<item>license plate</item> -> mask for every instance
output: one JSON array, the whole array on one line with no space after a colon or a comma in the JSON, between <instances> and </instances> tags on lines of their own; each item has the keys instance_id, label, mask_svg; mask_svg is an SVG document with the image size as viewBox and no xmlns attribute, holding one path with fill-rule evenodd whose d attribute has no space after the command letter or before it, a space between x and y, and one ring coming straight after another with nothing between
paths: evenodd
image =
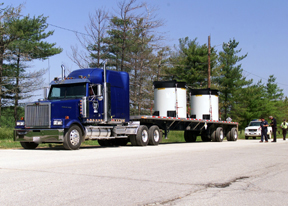
<instances>
[{"instance_id":1,"label":"license plate","mask_svg":"<svg viewBox=\"0 0 288 206\"><path fill-rule=\"evenodd\" d=\"M40 137L33 137L33 142L39 142L40 141Z\"/></svg>"}]
</instances>

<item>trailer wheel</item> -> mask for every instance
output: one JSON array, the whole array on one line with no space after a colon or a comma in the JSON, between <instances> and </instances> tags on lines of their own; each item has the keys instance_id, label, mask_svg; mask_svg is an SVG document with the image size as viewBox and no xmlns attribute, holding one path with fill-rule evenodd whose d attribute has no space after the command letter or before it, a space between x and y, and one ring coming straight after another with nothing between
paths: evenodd
<instances>
[{"instance_id":1,"label":"trailer wheel","mask_svg":"<svg viewBox=\"0 0 288 206\"><path fill-rule=\"evenodd\" d=\"M137 132L136 137L136 144L139 146L145 146L147 145L149 141L148 130L147 126L143 125L140 125L140 126Z\"/></svg>"},{"instance_id":2,"label":"trailer wheel","mask_svg":"<svg viewBox=\"0 0 288 206\"><path fill-rule=\"evenodd\" d=\"M73 126L69 128L64 137L64 140L63 145L65 149L72 150L76 150L80 148L82 136L82 132L78 125L74 125Z\"/></svg>"},{"instance_id":3,"label":"trailer wheel","mask_svg":"<svg viewBox=\"0 0 288 206\"><path fill-rule=\"evenodd\" d=\"M216 134L215 138L217 142L222 142L224 137L223 131L222 127L218 127L216 130L216 132L215 136Z\"/></svg>"},{"instance_id":4,"label":"trailer wheel","mask_svg":"<svg viewBox=\"0 0 288 206\"><path fill-rule=\"evenodd\" d=\"M129 141L130 141L132 146L137 146L136 137L136 135L129 135Z\"/></svg>"},{"instance_id":5,"label":"trailer wheel","mask_svg":"<svg viewBox=\"0 0 288 206\"><path fill-rule=\"evenodd\" d=\"M184 138L186 142L196 142L197 137L197 133L193 132L195 131L185 130L184 134Z\"/></svg>"},{"instance_id":6,"label":"trailer wheel","mask_svg":"<svg viewBox=\"0 0 288 206\"><path fill-rule=\"evenodd\" d=\"M203 133L201 133L201 138L203 142L207 142L211 141L211 137L210 139L209 134L208 135L206 131Z\"/></svg>"},{"instance_id":7,"label":"trailer wheel","mask_svg":"<svg viewBox=\"0 0 288 206\"><path fill-rule=\"evenodd\" d=\"M213 130L211 134L211 141L215 142L216 140L216 130Z\"/></svg>"},{"instance_id":8,"label":"trailer wheel","mask_svg":"<svg viewBox=\"0 0 288 206\"><path fill-rule=\"evenodd\" d=\"M236 128L235 127L231 129L230 134L229 141L237 141L238 137L238 132Z\"/></svg>"},{"instance_id":9,"label":"trailer wheel","mask_svg":"<svg viewBox=\"0 0 288 206\"><path fill-rule=\"evenodd\" d=\"M34 149L40 144L38 144L34 142L20 142L21 146L25 149Z\"/></svg>"},{"instance_id":10,"label":"trailer wheel","mask_svg":"<svg viewBox=\"0 0 288 206\"><path fill-rule=\"evenodd\" d=\"M148 131L149 141L149 145L158 145L161 140L161 136L159 127L155 125L154 125L150 127Z\"/></svg>"},{"instance_id":11,"label":"trailer wheel","mask_svg":"<svg viewBox=\"0 0 288 206\"><path fill-rule=\"evenodd\" d=\"M228 131L226 135L227 141L232 141L231 138L231 131L232 130Z\"/></svg>"}]
</instances>

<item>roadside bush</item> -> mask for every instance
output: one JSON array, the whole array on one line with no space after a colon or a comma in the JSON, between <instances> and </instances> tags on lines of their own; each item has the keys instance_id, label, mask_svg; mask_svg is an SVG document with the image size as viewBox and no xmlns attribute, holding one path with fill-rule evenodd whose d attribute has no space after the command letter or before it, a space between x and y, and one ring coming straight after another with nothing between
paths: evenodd
<instances>
[{"instance_id":1,"label":"roadside bush","mask_svg":"<svg viewBox=\"0 0 288 206\"><path fill-rule=\"evenodd\" d=\"M13 129L15 128L1 127L0 130L0 139L13 139Z\"/></svg>"}]
</instances>

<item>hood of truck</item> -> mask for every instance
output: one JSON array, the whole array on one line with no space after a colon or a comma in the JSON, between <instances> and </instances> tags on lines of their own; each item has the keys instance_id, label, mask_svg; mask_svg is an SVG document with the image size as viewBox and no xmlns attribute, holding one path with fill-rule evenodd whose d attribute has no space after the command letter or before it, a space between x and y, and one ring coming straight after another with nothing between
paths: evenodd
<instances>
[{"instance_id":1,"label":"hood of truck","mask_svg":"<svg viewBox=\"0 0 288 206\"><path fill-rule=\"evenodd\" d=\"M65 119L65 117L71 119L78 119L78 118L80 115L80 111L79 107L80 99L69 99L67 100L55 100L49 101L51 104L51 120L56 119Z\"/></svg>"}]
</instances>

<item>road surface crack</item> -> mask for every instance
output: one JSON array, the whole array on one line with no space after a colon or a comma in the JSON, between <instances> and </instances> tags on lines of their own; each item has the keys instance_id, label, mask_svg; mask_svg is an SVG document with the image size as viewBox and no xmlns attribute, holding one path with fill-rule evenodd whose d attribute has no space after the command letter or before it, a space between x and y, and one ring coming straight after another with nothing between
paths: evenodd
<instances>
[{"instance_id":1,"label":"road surface crack","mask_svg":"<svg viewBox=\"0 0 288 206\"><path fill-rule=\"evenodd\" d=\"M201 184L197 184L197 186L201 186L201 188L193 191L181 196L175 197L171 199L160 202L156 202L143 205L145 206L160 205L166 205L172 203L177 200L184 198L201 191L206 190L209 188L226 188L230 186L234 183L238 181L239 181L250 178L249 176L241 176L236 178L235 178L227 182L221 183L213 183Z\"/></svg>"}]
</instances>

